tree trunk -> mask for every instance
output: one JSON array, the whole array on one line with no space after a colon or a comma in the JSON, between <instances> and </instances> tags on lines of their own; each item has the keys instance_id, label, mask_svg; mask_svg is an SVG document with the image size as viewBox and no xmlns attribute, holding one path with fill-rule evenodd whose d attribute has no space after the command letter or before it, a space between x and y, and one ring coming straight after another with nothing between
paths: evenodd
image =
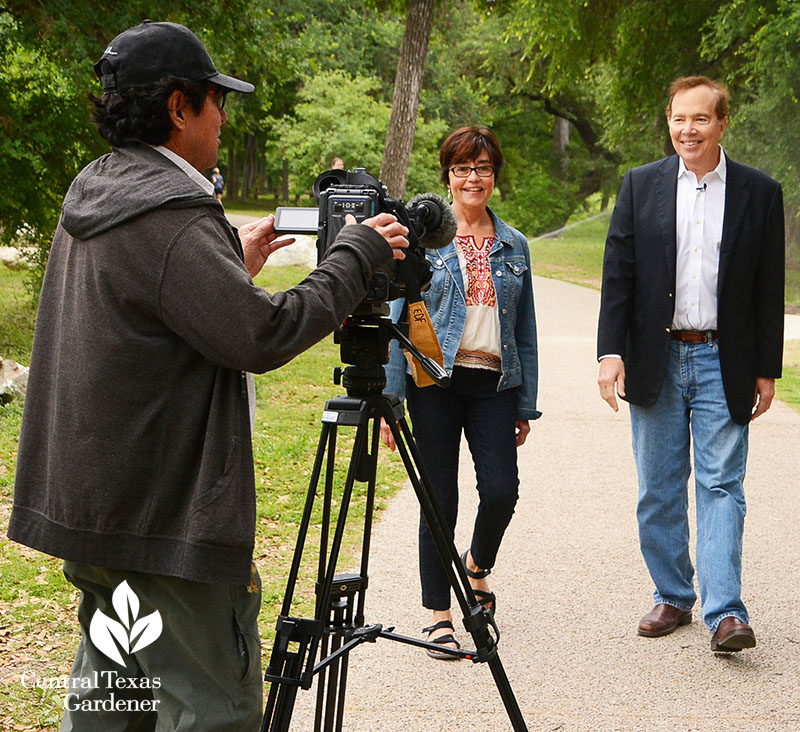
<instances>
[{"instance_id":1,"label":"tree trunk","mask_svg":"<svg viewBox=\"0 0 800 732\"><path fill-rule=\"evenodd\" d=\"M244 148L242 158L242 166L241 197L248 200L253 198L257 189L256 186L256 178L257 140L255 134L249 133L244 134Z\"/></svg>"},{"instance_id":2,"label":"tree trunk","mask_svg":"<svg viewBox=\"0 0 800 732\"><path fill-rule=\"evenodd\" d=\"M399 53L398 66L391 113L380 176L392 196L401 199L405 192L410 155L414 137L421 88L432 23L435 0L410 0L404 34Z\"/></svg>"},{"instance_id":3,"label":"tree trunk","mask_svg":"<svg viewBox=\"0 0 800 732\"><path fill-rule=\"evenodd\" d=\"M567 149L569 141L569 121L564 118L559 116L555 116L553 124L553 140L558 162L558 173L562 178L566 178L569 167L569 154Z\"/></svg>"},{"instance_id":4,"label":"tree trunk","mask_svg":"<svg viewBox=\"0 0 800 732\"><path fill-rule=\"evenodd\" d=\"M793 267L800 267L800 213L795 206L788 204L785 208L786 233L785 242L786 262Z\"/></svg>"},{"instance_id":5,"label":"tree trunk","mask_svg":"<svg viewBox=\"0 0 800 732\"><path fill-rule=\"evenodd\" d=\"M225 193L227 197L232 198L238 197L239 191L237 169L237 149L235 145L229 145L228 150L227 169L225 173Z\"/></svg>"},{"instance_id":6,"label":"tree trunk","mask_svg":"<svg viewBox=\"0 0 800 732\"><path fill-rule=\"evenodd\" d=\"M289 162L287 158L283 156L282 160L281 183L281 200L283 205L288 205L289 201Z\"/></svg>"}]
</instances>

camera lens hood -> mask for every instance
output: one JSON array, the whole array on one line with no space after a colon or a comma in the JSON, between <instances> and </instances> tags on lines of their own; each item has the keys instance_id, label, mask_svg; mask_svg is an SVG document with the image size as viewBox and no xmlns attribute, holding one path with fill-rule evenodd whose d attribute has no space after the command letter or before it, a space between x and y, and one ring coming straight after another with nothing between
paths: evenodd
<instances>
[{"instance_id":1,"label":"camera lens hood","mask_svg":"<svg viewBox=\"0 0 800 732\"><path fill-rule=\"evenodd\" d=\"M330 169L318 175L313 185L313 193L318 204L320 199L320 194L332 185L340 185L344 183L347 175L347 171L339 169Z\"/></svg>"}]
</instances>

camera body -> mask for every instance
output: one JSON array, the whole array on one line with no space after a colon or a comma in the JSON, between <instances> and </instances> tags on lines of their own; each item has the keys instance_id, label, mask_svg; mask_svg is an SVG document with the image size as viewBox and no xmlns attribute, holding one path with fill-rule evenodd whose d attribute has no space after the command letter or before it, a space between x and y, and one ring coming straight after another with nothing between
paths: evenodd
<instances>
[{"instance_id":1,"label":"camera body","mask_svg":"<svg viewBox=\"0 0 800 732\"><path fill-rule=\"evenodd\" d=\"M396 215L397 202L389 197L386 187L364 169L357 169L353 171L334 170L320 175L314 185L314 192L319 204L319 216L317 246L318 262L322 261L346 222L345 218L349 213L359 223L382 212L389 212ZM403 295L402 284L394 280L394 261L375 272L368 285L368 291L362 306L387 302Z\"/></svg>"},{"instance_id":2,"label":"camera body","mask_svg":"<svg viewBox=\"0 0 800 732\"><path fill-rule=\"evenodd\" d=\"M323 258L329 247L345 224L345 217L350 213L359 223L384 211L393 211L394 207L386 204L387 195L385 189L382 190L375 185L336 183L321 190L317 199L319 203L319 218L318 239L319 261ZM382 185L376 179L375 184Z\"/></svg>"},{"instance_id":3,"label":"camera body","mask_svg":"<svg viewBox=\"0 0 800 732\"><path fill-rule=\"evenodd\" d=\"M403 266L413 268L423 292L430 285L431 273L419 244L427 230L426 219L430 217L430 210L423 205L411 205L409 210L400 202L390 197L385 186L364 168L357 168L351 171L334 169L320 173L312 187L319 208L278 207L276 211L275 230L278 234L298 233L317 236L317 262L322 262L346 221L345 216L352 214L358 223L384 212L390 213L408 228L409 247L405 250L407 263ZM392 260L373 275L368 287L368 293L359 309L383 313L387 302L405 295L405 278L398 275L396 261Z\"/></svg>"},{"instance_id":4,"label":"camera body","mask_svg":"<svg viewBox=\"0 0 800 732\"><path fill-rule=\"evenodd\" d=\"M336 370L334 380L347 388L348 396L379 395L386 385L384 366L389 361L390 341L395 337L418 358L422 368L440 385L446 386L450 379L438 361L416 349L408 337L409 324L394 324L389 317L389 301L405 296L410 303L420 304L421 294L429 288L433 273L425 254L427 249L436 249L448 246L456 235L458 223L450 205L442 197L432 193L422 193L412 198L407 207L401 202L390 197L385 186L362 167L351 171L332 169L319 175L312 188L319 208L277 207L273 229L278 235L293 234L317 235L317 261L322 262L330 251L349 213L360 223L381 213L390 213L408 229L404 259L391 259L374 273L367 286L367 293L334 335L335 342L340 345L342 361L350 365L342 371Z\"/></svg>"}]
</instances>

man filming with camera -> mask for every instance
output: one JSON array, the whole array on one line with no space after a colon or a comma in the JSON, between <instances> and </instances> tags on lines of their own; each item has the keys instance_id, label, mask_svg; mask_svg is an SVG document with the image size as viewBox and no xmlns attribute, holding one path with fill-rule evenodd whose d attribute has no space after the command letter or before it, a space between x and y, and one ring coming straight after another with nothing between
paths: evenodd
<instances>
[{"instance_id":1,"label":"man filming with camera","mask_svg":"<svg viewBox=\"0 0 800 732\"><path fill-rule=\"evenodd\" d=\"M248 732L258 729L262 705L259 633L260 582L252 562L255 531L255 501L250 412L253 406L245 373L276 369L333 331L364 296L374 270L393 257L403 258L407 229L386 213L342 229L321 265L289 292L270 294L251 282L272 252L292 240L277 241L272 216L233 230L202 171L215 166L227 92L253 92L253 85L219 73L199 39L182 25L146 22L115 37L95 67L104 94L94 100L97 129L113 149L80 172L65 198L42 289L18 456L14 506L8 534L17 541L63 559L65 575L81 592L78 610L82 636L73 667L62 730L150 730Z\"/></svg>"}]
</instances>

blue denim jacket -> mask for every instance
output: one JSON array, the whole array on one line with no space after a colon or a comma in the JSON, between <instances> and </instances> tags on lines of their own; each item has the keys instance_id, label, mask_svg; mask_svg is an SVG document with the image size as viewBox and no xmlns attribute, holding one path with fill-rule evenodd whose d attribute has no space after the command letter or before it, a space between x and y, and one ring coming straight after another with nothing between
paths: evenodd
<instances>
[{"instance_id":1,"label":"blue denim jacket","mask_svg":"<svg viewBox=\"0 0 800 732\"><path fill-rule=\"evenodd\" d=\"M542 416L536 407L538 387L538 351L533 292L530 268L530 249L525 236L505 223L489 210L495 229L495 242L489 254L493 282L498 301L501 342L501 375L497 391L518 386L518 419L531 420ZM427 250L426 256L433 273L430 288L422 295L442 347L445 369L451 374L455 356L461 341L466 317L465 288L455 244L451 243L444 248ZM393 341L387 372L387 392L397 394L402 401L405 397L405 375L408 371L407 362L397 341ZM406 302L399 298L391 303L391 319L397 323Z\"/></svg>"}]
</instances>

